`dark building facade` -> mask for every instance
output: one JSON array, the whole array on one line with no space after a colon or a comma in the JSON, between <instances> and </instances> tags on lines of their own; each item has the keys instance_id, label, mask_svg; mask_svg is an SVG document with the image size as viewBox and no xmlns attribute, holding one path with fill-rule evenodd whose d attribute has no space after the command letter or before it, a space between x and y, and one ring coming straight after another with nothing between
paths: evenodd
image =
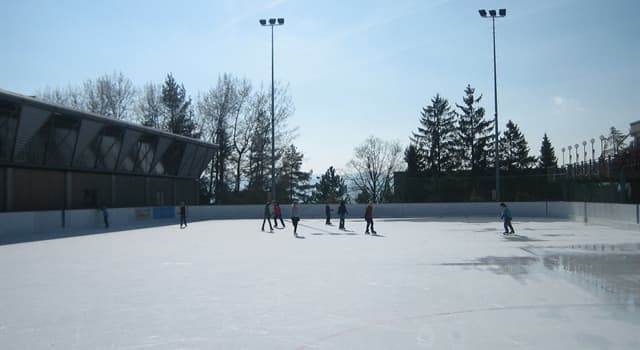
<instances>
[{"instance_id":1,"label":"dark building facade","mask_svg":"<svg viewBox=\"0 0 640 350\"><path fill-rule=\"evenodd\" d=\"M106 207L169 206L184 202L189 205L199 204L199 185L198 180L217 148L212 144L117 120L90 113L78 111L0 89L0 211L23 211L73 209Z\"/></svg>"}]
</instances>

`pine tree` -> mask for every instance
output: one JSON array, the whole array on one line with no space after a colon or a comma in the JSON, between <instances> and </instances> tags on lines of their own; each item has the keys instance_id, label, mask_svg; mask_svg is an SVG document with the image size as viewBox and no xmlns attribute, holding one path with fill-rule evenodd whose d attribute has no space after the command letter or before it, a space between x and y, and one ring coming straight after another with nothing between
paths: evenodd
<instances>
[{"instance_id":1,"label":"pine tree","mask_svg":"<svg viewBox=\"0 0 640 350\"><path fill-rule=\"evenodd\" d=\"M546 133L545 132L543 139L540 151L539 167L543 169L553 169L557 168L557 160L554 149Z\"/></svg>"},{"instance_id":2,"label":"pine tree","mask_svg":"<svg viewBox=\"0 0 640 350\"><path fill-rule=\"evenodd\" d=\"M455 104L460 111L455 113L458 117L458 131L457 136L459 140L459 154L462 167L470 170L475 174L487 168L489 155L491 144L493 121L484 120L485 109L481 107L476 107L475 104L479 103L482 97L475 98L474 94L475 90L469 85L467 85L463 99L464 105Z\"/></svg>"},{"instance_id":3,"label":"pine tree","mask_svg":"<svg viewBox=\"0 0 640 350\"><path fill-rule=\"evenodd\" d=\"M508 171L525 169L530 168L535 163L536 159L535 157L529 156L529 148L526 140L516 124L509 120L506 126L507 128L500 139L500 147L501 165Z\"/></svg>"},{"instance_id":4,"label":"pine tree","mask_svg":"<svg viewBox=\"0 0 640 350\"><path fill-rule=\"evenodd\" d=\"M162 88L162 103L166 112L165 121L165 130L174 134L195 138L199 138L200 133L196 131L196 126L194 120L193 112L191 108L191 99L187 97L184 85L178 85L171 73L169 73Z\"/></svg>"},{"instance_id":5,"label":"pine tree","mask_svg":"<svg viewBox=\"0 0 640 350\"><path fill-rule=\"evenodd\" d=\"M308 183L311 177L311 172L303 172L301 168L304 155L298 151L294 145L291 145L285 149L282 158L281 166L278 170L278 190L287 192L285 197L282 193L278 195L278 198L287 198L288 201L299 200L305 203L309 202L311 197L309 192L313 186Z\"/></svg>"},{"instance_id":6,"label":"pine tree","mask_svg":"<svg viewBox=\"0 0 640 350\"><path fill-rule=\"evenodd\" d=\"M314 202L320 203L327 202L335 203L337 201L344 198L347 193L347 187L344 178L339 175L337 175L334 167L330 166L322 176L318 178L319 182L315 186L312 197Z\"/></svg>"},{"instance_id":7,"label":"pine tree","mask_svg":"<svg viewBox=\"0 0 640 350\"><path fill-rule=\"evenodd\" d=\"M449 102L438 94L431 101L431 106L423 108L417 133L414 131L412 140L415 144L424 146L422 150L426 156L426 166L433 174L437 174L455 169L458 164L455 148L455 133L456 127L454 117L450 110Z\"/></svg>"},{"instance_id":8,"label":"pine tree","mask_svg":"<svg viewBox=\"0 0 640 350\"><path fill-rule=\"evenodd\" d=\"M412 176L416 176L424 172L425 168L425 160L421 150L415 144L411 144L405 151L404 155L404 159L407 164L407 175Z\"/></svg>"}]
</instances>

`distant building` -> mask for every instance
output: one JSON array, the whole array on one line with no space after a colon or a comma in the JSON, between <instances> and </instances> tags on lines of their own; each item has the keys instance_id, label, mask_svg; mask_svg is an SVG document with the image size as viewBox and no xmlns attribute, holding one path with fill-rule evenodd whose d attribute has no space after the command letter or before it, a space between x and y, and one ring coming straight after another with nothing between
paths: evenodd
<instances>
[{"instance_id":1,"label":"distant building","mask_svg":"<svg viewBox=\"0 0 640 350\"><path fill-rule=\"evenodd\" d=\"M636 147L640 146L640 121L637 121L630 123L630 128L629 135L631 136L632 140L631 140L633 148L634 147Z\"/></svg>"},{"instance_id":2,"label":"distant building","mask_svg":"<svg viewBox=\"0 0 640 350\"><path fill-rule=\"evenodd\" d=\"M0 211L24 211L114 207L169 206L183 202L193 205L199 202L199 188L198 179L216 150L216 145L146 127L64 107L0 89Z\"/></svg>"}]
</instances>

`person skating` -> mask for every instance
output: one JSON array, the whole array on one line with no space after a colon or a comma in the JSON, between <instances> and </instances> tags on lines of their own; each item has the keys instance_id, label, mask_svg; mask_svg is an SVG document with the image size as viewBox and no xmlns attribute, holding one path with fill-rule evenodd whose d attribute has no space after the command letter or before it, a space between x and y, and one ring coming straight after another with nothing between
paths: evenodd
<instances>
[{"instance_id":1,"label":"person skating","mask_svg":"<svg viewBox=\"0 0 640 350\"><path fill-rule=\"evenodd\" d=\"M501 218L503 219L504 223L504 230L503 234L514 234L515 232L513 227L511 223L512 219L512 215L511 211L504 202L499 205L502 209ZM510 228L510 233L509 231Z\"/></svg>"},{"instance_id":2,"label":"person skating","mask_svg":"<svg viewBox=\"0 0 640 350\"><path fill-rule=\"evenodd\" d=\"M187 227L186 210L185 203L181 201L181 205L179 210L180 218L180 228L185 228Z\"/></svg>"},{"instance_id":3,"label":"person skating","mask_svg":"<svg viewBox=\"0 0 640 350\"><path fill-rule=\"evenodd\" d=\"M262 231L264 231L265 226L265 222L268 222L269 224L270 232L273 232L273 228L270 219L271 215L270 206L271 202L267 202L264 208L264 213L262 227Z\"/></svg>"},{"instance_id":4,"label":"person skating","mask_svg":"<svg viewBox=\"0 0 640 350\"><path fill-rule=\"evenodd\" d=\"M331 213L332 209L330 207L328 203L327 203L325 207L325 214L326 220L325 224L327 225L331 225Z\"/></svg>"},{"instance_id":5,"label":"person skating","mask_svg":"<svg viewBox=\"0 0 640 350\"><path fill-rule=\"evenodd\" d=\"M367 223L365 234L370 234L369 227L371 227L371 231L372 235L377 233L374 229L374 225L372 213L373 209L373 200L369 200L368 204L365 211L365 219Z\"/></svg>"},{"instance_id":6,"label":"person skating","mask_svg":"<svg viewBox=\"0 0 640 350\"><path fill-rule=\"evenodd\" d=\"M298 237L297 233L297 229L298 223L300 220L300 208L297 201L294 200L292 204L291 213L291 218L294 230L294 237Z\"/></svg>"},{"instance_id":7,"label":"person skating","mask_svg":"<svg viewBox=\"0 0 640 350\"><path fill-rule=\"evenodd\" d=\"M102 211L105 228L109 228L109 214L107 208L104 206L102 206L100 210Z\"/></svg>"},{"instance_id":8,"label":"person skating","mask_svg":"<svg viewBox=\"0 0 640 350\"><path fill-rule=\"evenodd\" d=\"M348 213L345 202L343 199L340 203L339 207L337 212L339 216L339 229L344 230L345 230L345 218Z\"/></svg>"},{"instance_id":9,"label":"person skating","mask_svg":"<svg viewBox=\"0 0 640 350\"><path fill-rule=\"evenodd\" d=\"M277 229L278 228L278 224L277 220L279 219L282 225L282 228L286 227L285 226L282 216L281 209L278 202L273 200L274 225Z\"/></svg>"}]
</instances>

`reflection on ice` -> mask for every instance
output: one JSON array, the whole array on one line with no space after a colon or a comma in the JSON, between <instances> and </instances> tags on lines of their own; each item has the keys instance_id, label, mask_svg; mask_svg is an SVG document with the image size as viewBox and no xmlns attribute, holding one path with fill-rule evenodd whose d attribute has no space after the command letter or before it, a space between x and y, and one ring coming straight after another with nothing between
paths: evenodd
<instances>
[{"instance_id":1,"label":"reflection on ice","mask_svg":"<svg viewBox=\"0 0 640 350\"><path fill-rule=\"evenodd\" d=\"M634 311L640 306L640 244L590 244L586 245L572 245L564 247L526 248L525 250L535 255L524 257L500 257L490 256L477 259L471 262L442 264L452 266L469 266L486 268L493 273L508 275L517 280L525 283L531 274L552 272L562 274L564 278L584 288L598 297L606 299L612 303L626 305L627 310Z\"/></svg>"}]
</instances>

